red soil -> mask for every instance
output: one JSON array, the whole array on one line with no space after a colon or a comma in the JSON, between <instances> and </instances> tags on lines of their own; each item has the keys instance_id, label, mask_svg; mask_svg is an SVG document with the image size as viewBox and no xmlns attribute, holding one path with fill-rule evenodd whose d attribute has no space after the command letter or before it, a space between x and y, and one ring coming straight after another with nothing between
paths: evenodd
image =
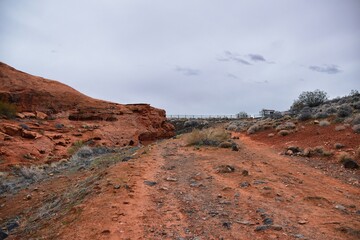
<instances>
[{"instance_id":1,"label":"red soil","mask_svg":"<svg viewBox=\"0 0 360 240\"><path fill-rule=\"evenodd\" d=\"M0 218L22 215L20 226L8 239L18 239L40 238L45 239L292 239L296 238L326 240L359 239L360 234L359 209L359 189L291 157L281 156L264 144L255 142L246 136L241 136L240 140L236 140L241 146L238 152L227 149L185 147L182 139L172 139L153 144L139 151L130 162L117 164L103 171L99 169L78 172L71 175L60 175L53 179L33 186L17 194L0 200L1 209ZM91 191L80 204L70 206L70 210L63 209L46 222L39 220L32 222L33 217L41 206L71 189L81 189L81 181L90 175L99 177L90 185L85 187ZM236 171L228 173L216 172L219 165L232 165ZM264 221L274 222L261 231L255 231L264 225ZM39 228L29 232L25 230L39 223ZM145 180L157 182L155 186L145 184ZM32 199L23 201L27 194L32 194Z\"/></svg>"}]
</instances>

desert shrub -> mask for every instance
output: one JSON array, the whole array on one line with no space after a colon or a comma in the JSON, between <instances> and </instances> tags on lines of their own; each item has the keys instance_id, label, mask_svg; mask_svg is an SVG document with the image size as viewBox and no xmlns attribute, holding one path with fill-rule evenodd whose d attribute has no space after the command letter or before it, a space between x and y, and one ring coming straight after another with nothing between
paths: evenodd
<instances>
[{"instance_id":1,"label":"desert shrub","mask_svg":"<svg viewBox=\"0 0 360 240\"><path fill-rule=\"evenodd\" d=\"M305 148L301 155L307 157L317 156L324 157L328 157L333 155L333 152L331 151L326 150L323 146L316 146L318 147L310 148Z\"/></svg>"},{"instance_id":2,"label":"desert shrub","mask_svg":"<svg viewBox=\"0 0 360 240\"><path fill-rule=\"evenodd\" d=\"M286 122L282 124L281 124L276 127L276 130L280 131L281 130L288 130L295 129L296 127L296 125L292 122Z\"/></svg>"},{"instance_id":3,"label":"desert shrub","mask_svg":"<svg viewBox=\"0 0 360 240\"><path fill-rule=\"evenodd\" d=\"M327 156L327 157L332 155L333 153L331 151L327 151L323 146L317 146L311 149L311 153L312 155L323 156Z\"/></svg>"},{"instance_id":4,"label":"desert shrub","mask_svg":"<svg viewBox=\"0 0 360 240\"><path fill-rule=\"evenodd\" d=\"M238 127L236 124L230 123L227 127L226 129L230 131L235 131Z\"/></svg>"},{"instance_id":5,"label":"desert shrub","mask_svg":"<svg viewBox=\"0 0 360 240\"><path fill-rule=\"evenodd\" d=\"M76 154L78 157L83 158L88 158L92 156L94 152L90 147L85 145L85 146L80 147L77 151Z\"/></svg>"},{"instance_id":6,"label":"desert shrub","mask_svg":"<svg viewBox=\"0 0 360 240\"><path fill-rule=\"evenodd\" d=\"M56 129L60 129L64 128L64 125L60 123L56 123L55 126Z\"/></svg>"},{"instance_id":7,"label":"desert shrub","mask_svg":"<svg viewBox=\"0 0 360 240\"><path fill-rule=\"evenodd\" d=\"M253 125L252 121L239 120L237 121L233 121L228 125L227 130L232 131L241 132L245 131L252 125Z\"/></svg>"},{"instance_id":8,"label":"desert shrub","mask_svg":"<svg viewBox=\"0 0 360 240\"><path fill-rule=\"evenodd\" d=\"M200 130L196 129L189 133L186 139L186 142L188 146L196 145L200 145L217 146L221 143L230 139L230 134L223 129L219 128L213 129L215 128L211 128L211 129Z\"/></svg>"},{"instance_id":9,"label":"desert shrub","mask_svg":"<svg viewBox=\"0 0 360 240\"><path fill-rule=\"evenodd\" d=\"M306 91L301 93L298 98L295 102L298 104L301 104L305 106L314 107L318 106L323 103L327 100L327 93L323 91L317 89L313 91Z\"/></svg>"},{"instance_id":10,"label":"desert shrub","mask_svg":"<svg viewBox=\"0 0 360 240\"><path fill-rule=\"evenodd\" d=\"M319 122L319 126L329 126L330 124L330 122L326 120L323 120Z\"/></svg>"},{"instance_id":11,"label":"desert shrub","mask_svg":"<svg viewBox=\"0 0 360 240\"><path fill-rule=\"evenodd\" d=\"M340 126L336 126L335 129L337 131L342 131L346 129L346 127L342 125L338 125Z\"/></svg>"},{"instance_id":12,"label":"desert shrub","mask_svg":"<svg viewBox=\"0 0 360 240\"><path fill-rule=\"evenodd\" d=\"M0 101L0 116L2 115L7 117L8 118L14 118L16 114L16 106L13 104L2 101Z\"/></svg>"},{"instance_id":13,"label":"desert shrub","mask_svg":"<svg viewBox=\"0 0 360 240\"><path fill-rule=\"evenodd\" d=\"M305 106L306 105L302 102L298 100L295 100L290 108L290 111L297 113L301 111Z\"/></svg>"},{"instance_id":14,"label":"desert shrub","mask_svg":"<svg viewBox=\"0 0 360 240\"><path fill-rule=\"evenodd\" d=\"M246 112L242 111L243 112L238 112L240 113L236 114L236 117L241 119L244 118L248 118L249 116Z\"/></svg>"},{"instance_id":15,"label":"desert shrub","mask_svg":"<svg viewBox=\"0 0 360 240\"><path fill-rule=\"evenodd\" d=\"M285 117L284 115L282 119L286 121L291 119L293 118L289 115L285 115Z\"/></svg>"},{"instance_id":16,"label":"desert shrub","mask_svg":"<svg viewBox=\"0 0 360 240\"><path fill-rule=\"evenodd\" d=\"M358 125L354 125L352 128L355 133L360 133L360 124L356 124Z\"/></svg>"},{"instance_id":17,"label":"desert shrub","mask_svg":"<svg viewBox=\"0 0 360 240\"><path fill-rule=\"evenodd\" d=\"M330 107L326 109L326 113L329 114L335 114L337 111L338 110L334 107Z\"/></svg>"},{"instance_id":18,"label":"desert shrub","mask_svg":"<svg viewBox=\"0 0 360 240\"><path fill-rule=\"evenodd\" d=\"M24 177L26 179L28 179L34 181L40 180L42 178L43 170L41 168L34 166L30 166L32 167L22 167L18 169L17 175Z\"/></svg>"},{"instance_id":19,"label":"desert shrub","mask_svg":"<svg viewBox=\"0 0 360 240\"><path fill-rule=\"evenodd\" d=\"M258 124L254 124L254 125L250 127L247 131L247 134L253 134L260 130L261 128Z\"/></svg>"},{"instance_id":20,"label":"desert shrub","mask_svg":"<svg viewBox=\"0 0 360 240\"><path fill-rule=\"evenodd\" d=\"M231 148L233 145L234 144L228 141L224 141L226 142L221 142L218 146L218 147L223 148Z\"/></svg>"},{"instance_id":21,"label":"desert shrub","mask_svg":"<svg viewBox=\"0 0 360 240\"><path fill-rule=\"evenodd\" d=\"M347 117L351 115L353 110L352 109L349 105L343 104L345 105L341 105L338 111L337 116L343 118Z\"/></svg>"},{"instance_id":22,"label":"desert shrub","mask_svg":"<svg viewBox=\"0 0 360 240\"><path fill-rule=\"evenodd\" d=\"M337 157L338 161L343 164L349 161L354 161L352 157L347 153L343 152L341 152Z\"/></svg>"},{"instance_id":23,"label":"desert shrub","mask_svg":"<svg viewBox=\"0 0 360 240\"><path fill-rule=\"evenodd\" d=\"M351 104L353 108L359 110L360 108L360 101L356 101L358 102L355 102Z\"/></svg>"},{"instance_id":24,"label":"desert shrub","mask_svg":"<svg viewBox=\"0 0 360 240\"><path fill-rule=\"evenodd\" d=\"M354 96L352 97L356 96L359 96L360 94L358 90L354 89L353 88L350 92L349 96Z\"/></svg>"},{"instance_id":25,"label":"desert shrub","mask_svg":"<svg viewBox=\"0 0 360 240\"><path fill-rule=\"evenodd\" d=\"M333 122L336 123L343 123L344 122L344 118L338 117L334 119Z\"/></svg>"},{"instance_id":26,"label":"desert shrub","mask_svg":"<svg viewBox=\"0 0 360 240\"><path fill-rule=\"evenodd\" d=\"M25 130L29 130L31 128L26 124L22 123L18 125L20 126L20 127Z\"/></svg>"},{"instance_id":27,"label":"desert shrub","mask_svg":"<svg viewBox=\"0 0 360 240\"><path fill-rule=\"evenodd\" d=\"M82 146L83 148L84 142L80 140L73 143L73 144L67 151L69 155L74 155L72 154L76 153Z\"/></svg>"},{"instance_id":28,"label":"desert shrub","mask_svg":"<svg viewBox=\"0 0 360 240\"><path fill-rule=\"evenodd\" d=\"M280 113L282 112L276 111L271 115L272 120L273 119L279 119L283 117L284 116Z\"/></svg>"},{"instance_id":29,"label":"desert shrub","mask_svg":"<svg viewBox=\"0 0 360 240\"><path fill-rule=\"evenodd\" d=\"M355 125L360 124L360 115L356 115L352 121L352 124Z\"/></svg>"},{"instance_id":30,"label":"desert shrub","mask_svg":"<svg viewBox=\"0 0 360 240\"><path fill-rule=\"evenodd\" d=\"M312 114L309 112L303 112L296 118L301 121L305 121L310 119L312 118Z\"/></svg>"},{"instance_id":31,"label":"desert shrub","mask_svg":"<svg viewBox=\"0 0 360 240\"><path fill-rule=\"evenodd\" d=\"M360 146L356 149L355 154L355 158L360 159Z\"/></svg>"},{"instance_id":32,"label":"desert shrub","mask_svg":"<svg viewBox=\"0 0 360 240\"><path fill-rule=\"evenodd\" d=\"M339 143L335 143L334 146L334 148L339 149L343 148L345 146L343 144Z\"/></svg>"},{"instance_id":33,"label":"desert shrub","mask_svg":"<svg viewBox=\"0 0 360 240\"><path fill-rule=\"evenodd\" d=\"M281 136L285 136L289 135L290 132L287 130L282 130L278 132L278 135Z\"/></svg>"},{"instance_id":34,"label":"desert shrub","mask_svg":"<svg viewBox=\"0 0 360 240\"><path fill-rule=\"evenodd\" d=\"M315 118L320 119L327 118L329 115L325 112L318 112L317 114L316 112Z\"/></svg>"}]
</instances>

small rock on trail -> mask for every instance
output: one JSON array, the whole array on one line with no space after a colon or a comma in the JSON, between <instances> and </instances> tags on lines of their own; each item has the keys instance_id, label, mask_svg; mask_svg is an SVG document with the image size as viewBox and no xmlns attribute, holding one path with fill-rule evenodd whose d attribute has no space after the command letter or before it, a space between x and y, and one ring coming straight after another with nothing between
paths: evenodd
<instances>
[{"instance_id":1,"label":"small rock on trail","mask_svg":"<svg viewBox=\"0 0 360 240\"><path fill-rule=\"evenodd\" d=\"M145 180L144 183L146 185L151 186L155 186L157 183L158 182Z\"/></svg>"}]
</instances>

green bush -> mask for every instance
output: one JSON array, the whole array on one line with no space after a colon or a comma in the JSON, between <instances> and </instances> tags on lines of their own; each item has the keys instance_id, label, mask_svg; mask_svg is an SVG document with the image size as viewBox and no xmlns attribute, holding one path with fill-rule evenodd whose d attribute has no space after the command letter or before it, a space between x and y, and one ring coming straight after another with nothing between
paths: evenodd
<instances>
[{"instance_id":1,"label":"green bush","mask_svg":"<svg viewBox=\"0 0 360 240\"><path fill-rule=\"evenodd\" d=\"M0 116L2 115L8 117L8 118L12 118L15 117L16 113L16 106L13 104L8 103L6 102L0 101Z\"/></svg>"},{"instance_id":2,"label":"green bush","mask_svg":"<svg viewBox=\"0 0 360 240\"><path fill-rule=\"evenodd\" d=\"M313 91L308 91L302 92L299 96L297 100L296 99L291 109L294 110L302 110L300 109L306 106L311 107L315 107L320 105L326 101L327 99L327 93L318 89L317 89Z\"/></svg>"},{"instance_id":3,"label":"green bush","mask_svg":"<svg viewBox=\"0 0 360 240\"><path fill-rule=\"evenodd\" d=\"M192 131L192 132L187 135L186 140L187 146L199 145L212 146L217 146L221 143L230 139L230 134L223 129L221 128L212 128L208 129L200 130L196 129Z\"/></svg>"},{"instance_id":4,"label":"green bush","mask_svg":"<svg viewBox=\"0 0 360 240\"><path fill-rule=\"evenodd\" d=\"M79 141L74 142L72 146L70 148L69 147L67 151L69 155L72 155L76 153L80 148L84 146L85 143L83 141L79 140Z\"/></svg>"}]
</instances>

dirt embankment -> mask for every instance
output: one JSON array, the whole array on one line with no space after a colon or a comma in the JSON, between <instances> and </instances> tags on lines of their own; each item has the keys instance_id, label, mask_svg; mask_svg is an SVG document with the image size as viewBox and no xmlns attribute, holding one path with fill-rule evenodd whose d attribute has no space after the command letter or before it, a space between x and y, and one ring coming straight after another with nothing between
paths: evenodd
<instances>
[{"instance_id":1,"label":"dirt embankment","mask_svg":"<svg viewBox=\"0 0 360 240\"><path fill-rule=\"evenodd\" d=\"M16 165L31 165L48 164L62 160L68 160L73 149L84 143L95 146L110 146L114 147L133 146L158 139L174 136L173 126L166 121L166 115L164 110L154 108L147 104L133 104L125 105L103 101L91 98L59 82L46 79L28 74L17 70L3 63L0 63L0 103L9 103L16 106L17 111L16 118L0 118L0 171Z\"/></svg>"}]
</instances>

